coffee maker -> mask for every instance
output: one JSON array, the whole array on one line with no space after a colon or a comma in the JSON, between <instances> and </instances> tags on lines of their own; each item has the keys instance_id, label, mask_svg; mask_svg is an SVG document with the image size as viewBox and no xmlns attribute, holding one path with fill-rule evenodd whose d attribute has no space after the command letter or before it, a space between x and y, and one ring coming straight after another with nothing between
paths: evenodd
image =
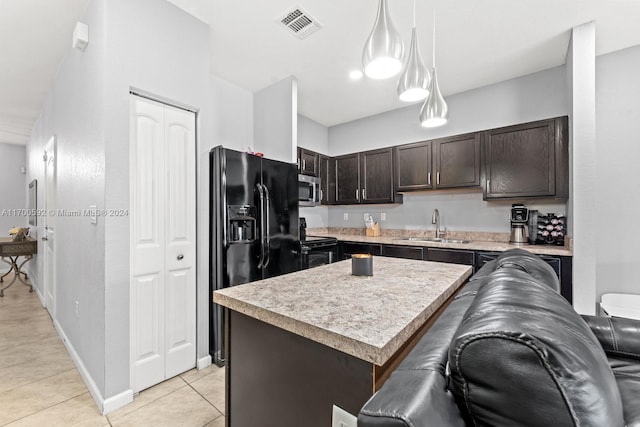
<instances>
[{"instance_id":1,"label":"coffee maker","mask_svg":"<svg viewBox=\"0 0 640 427\"><path fill-rule=\"evenodd\" d=\"M512 204L510 219L511 229L510 238L509 243L521 245L529 244L528 239L528 224L529 210L522 204Z\"/></svg>"}]
</instances>

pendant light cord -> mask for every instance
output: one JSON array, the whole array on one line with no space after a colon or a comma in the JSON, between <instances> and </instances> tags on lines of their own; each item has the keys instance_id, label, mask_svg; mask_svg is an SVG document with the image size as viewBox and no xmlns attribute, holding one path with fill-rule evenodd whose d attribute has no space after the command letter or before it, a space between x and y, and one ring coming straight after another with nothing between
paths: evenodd
<instances>
[{"instance_id":1,"label":"pendant light cord","mask_svg":"<svg viewBox=\"0 0 640 427\"><path fill-rule=\"evenodd\" d=\"M436 63L435 57L436 35L436 25L435 8L433 11L433 41L432 54L433 66L435 69Z\"/></svg>"}]
</instances>

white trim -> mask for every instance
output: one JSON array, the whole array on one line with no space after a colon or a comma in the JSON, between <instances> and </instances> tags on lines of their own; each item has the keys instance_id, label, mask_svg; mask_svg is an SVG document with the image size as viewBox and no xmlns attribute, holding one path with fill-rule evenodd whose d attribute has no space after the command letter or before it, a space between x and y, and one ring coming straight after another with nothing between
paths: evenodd
<instances>
[{"instance_id":1,"label":"white trim","mask_svg":"<svg viewBox=\"0 0 640 427\"><path fill-rule=\"evenodd\" d=\"M37 285L36 281L33 279L32 272L29 272L29 281L32 286L32 288L35 292L39 299L43 308L46 308L46 305L44 295L41 290Z\"/></svg>"},{"instance_id":2,"label":"white trim","mask_svg":"<svg viewBox=\"0 0 640 427\"><path fill-rule=\"evenodd\" d=\"M212 364L212 360L211 355L206 355L205 357L197 359L197 363L196 366L198 370L202 370L202 369L206 368Z\"/></svg>"},{"instance_id":3,"label":"white trim","mask_svg":"<svg viewBox=\"0 0 640 427\"><path fill-rule=\"evenodd\" d=\"M67 337L58 321L54 319L53 324L83 380L102 415L109 413L133 401L133 391L129 389L115 396L105 399L102 396L96 384L77 353Z\"/></svg>"},{"instance_id":4,"label":"white trim","mask_svg":"<svg viewBox=\"0 0 640 427\"><path fill-rule=\"evenodd\" d=\"M133 398L134 394L132 389L128 389L124 391L103 401L102 414L105 415L125 406L126 405L133 402Z\"/></svg>"}]
</instances>

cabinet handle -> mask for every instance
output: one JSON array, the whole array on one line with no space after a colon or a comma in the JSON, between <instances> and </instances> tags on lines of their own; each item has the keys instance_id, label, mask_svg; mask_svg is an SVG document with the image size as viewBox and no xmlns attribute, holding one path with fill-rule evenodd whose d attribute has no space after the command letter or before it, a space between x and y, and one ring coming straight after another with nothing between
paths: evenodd
<instances>
[{"instance_id":1,"label":"cabinet handle","mask_svg":"<svg viewBox=\"0 0 640 427\"><path fill-rule=\"evenodd\" d=\"M439 186L440 182L440 172L437 172L437 183Z\"/></svg>"},{"instance_id":2,"label":"cabinet handle","mask_svg":"<svg viewBox=\"0 0 640 427\"><path fill-rule=\"evenodd\" d=\"M366 189L362 189L362 200L366 200Z\"/></svg>"},{"instance_id":3,"label":"cabinet handle","mask_svg":"<svg viewBox=\"0 0 640 427\"><path fill-rule=\"evenodd\" d=\"M431 172L428 172L428 185L431 186Z\"/></svg>"},{"instance_id":4,"label":"cabinet handle","mask_svg":"<svg viewBox=\"0 0 640 427\"><path fill-rule=\"evenodd\" d=\"M359 192L357 188L355 191L355 196L356 200L360 201L359 200Z\"/></svg>"},{"instance_id":5,"label":"cabinet handle","mask_svg":"<svg viewBox=\"0 0 640 427\"><path fill-rule=\"evenodd\" d=\"M306 159L303 159L302 162L302 169L305 170L306 168Z\"/></svg>"}]
</instances>

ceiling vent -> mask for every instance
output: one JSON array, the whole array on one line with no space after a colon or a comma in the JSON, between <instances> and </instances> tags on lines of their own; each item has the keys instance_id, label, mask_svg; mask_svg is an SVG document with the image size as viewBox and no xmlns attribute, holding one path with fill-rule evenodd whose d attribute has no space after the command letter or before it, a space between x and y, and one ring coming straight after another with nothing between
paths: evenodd
<instances>
[{"instance_id":1,"label":"ceiling vent","mask_svg":"<svg viewBox=\"0 0 640 427\"><path fill-rule=\"evenodd\" d=\"M304 39L321 28L321 24L313 18L305 11L301 7L296 6L289 12L283 15L278 21L283 25L299 39Z\"/></svg>"}]
</instances>

